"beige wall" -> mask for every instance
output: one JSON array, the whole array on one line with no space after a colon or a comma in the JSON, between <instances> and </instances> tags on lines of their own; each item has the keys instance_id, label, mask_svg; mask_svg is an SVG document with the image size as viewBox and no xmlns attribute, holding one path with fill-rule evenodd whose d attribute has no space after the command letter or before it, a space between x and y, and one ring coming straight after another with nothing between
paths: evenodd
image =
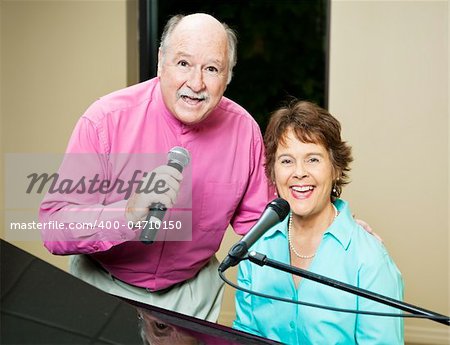
<instances>
[{"instance_id":1,"label":"beige wall","mask_svg":"<svg viewBox=\"0 0 450 345\"><path fill-rule=\"evenodd\" d=\"M403 274L405 285L405 301L448 315L450 303L449 294L449 168L448 49L448 1L332 1L330 85L330 111L341 120L345 137L353 147L355 160L351 174L353 182L344 189L343 197L349 200L355 213L370 223L383 238L389 251ZM406 340L428 344L450 344L448 327L429 321L407 320L406 324Z\"/></svg>"},{"instance_id":2,"label":"beige wall","mask_svg":"<svg viewBox=\"0 0 450 345\"><path fill-rule=\"evenodd\" d=\"M98 97L127 85L127 77L126 4L125 0L104 1L30 1L2 0L0 4L1 8L1 88L2 148L4 153L63 153L72 130L77 120L88 106ZM40 242L27 241L13 243L65 269L67 258L53 256L47 253ZM2 177L2 196L4 190Z\"/></svg>"},{"instance_id":3,"label":"beige wall","mask_svg":"<svg viewBox=\"0 0 450 345\"><path fill-rule=\"evenodd\" d=\"M407 301L449 315L449 200L450 196L448 94L448 9L446 1L332 1L330 109L343 123L344 136L354 147L353 181L344 191L344 197L350 201L355 213L370 223L384 239L388 248L404 275ZM3 1L1 5L1 123L3 152L37 153L42 152L62 153L76 120L95 98L125 86L135 80L128 70L126 32L126 0L102 1ZM406 322L406 339L427 344L448 344L446 328L430 321ZM66 268L66 259L49 255L39 242L22 242L17 245L61 267ZM227 289L221 321L229 323L234 316L233 289ZM230 232L219 254L221 258L238 238Z\"/></svg>"}]
</instances>

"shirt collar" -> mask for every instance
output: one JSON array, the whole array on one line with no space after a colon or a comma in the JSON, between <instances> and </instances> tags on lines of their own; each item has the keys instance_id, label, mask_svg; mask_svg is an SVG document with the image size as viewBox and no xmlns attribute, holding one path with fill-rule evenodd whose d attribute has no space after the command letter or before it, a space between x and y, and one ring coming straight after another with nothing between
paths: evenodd
<instances>
[{"instance_id":1,"label":"shirt collar","mask_svg":"<svg viewBox=\"0 0 450 345\"><path fill-rule=\"evenodd\" d=\"M346 251L351 241L351 237L354 229L353 225L354 221L350 211L348 203L346 201L339 199L335 199L334 203L339 213L338 215L331 225L329 226L324 235L329 234L335 238L343 247Z\"/></svg>"},{"instance_id":2,"label":"shirt collar","mask_svg":"<svg viewBox=\"0 0 450 345\"><path fill-rule=\"evenodd\" d=\"M348 203L346 201L339 199L335 199L334 203L339 213L337 217L324 233L324 236L328 234L334 237L343 247L346 251L350 244L353 231L353 218L350 211ZM263 239L268 239L280 235L286 238L288 237L287 231L289 219L289 214L284 220L271 228L263 235Z\"/></svg>"}]
</instances>

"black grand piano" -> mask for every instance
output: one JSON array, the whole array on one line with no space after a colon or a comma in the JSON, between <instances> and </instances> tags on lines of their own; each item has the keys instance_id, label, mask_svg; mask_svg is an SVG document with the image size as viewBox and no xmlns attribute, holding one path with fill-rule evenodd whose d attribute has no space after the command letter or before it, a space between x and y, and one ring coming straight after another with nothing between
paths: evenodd
<instances>
[{"instance_id":1,"label":"black grand piano","mask_svg":"<svg viewBox=\"0 0 450 345\"><path fill-rule=\"evenodd\" d=\"M276 342L255 336L220 325L191 317L171 311L122 299L108 294L51 265L1 239L0 251L1 255L0 267L1 295L0 303L1 313L0 323L1 329L0 344L151 344L190 344L279 344ZM139 321L137 310L140 310ZM137 327L140 322L143 327Z\"/></svg>"}]
</instances>

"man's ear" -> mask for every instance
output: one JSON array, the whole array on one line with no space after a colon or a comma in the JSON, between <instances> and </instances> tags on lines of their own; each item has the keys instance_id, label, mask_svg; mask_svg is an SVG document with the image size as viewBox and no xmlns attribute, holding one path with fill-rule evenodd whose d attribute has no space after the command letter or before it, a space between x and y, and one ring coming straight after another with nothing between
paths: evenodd
<instances>
[{"instance_id":1,"label":"man's ear","mask_svg":"<svg viewBox=\"0 0 450 345\"><path fill-rule=\"evenodd\" d=\"M163 54L160 47L158 50L158 56L157 71L157 75L159 78L160 74L161 67L163 56Z\"/></svg>"}]
</instances>

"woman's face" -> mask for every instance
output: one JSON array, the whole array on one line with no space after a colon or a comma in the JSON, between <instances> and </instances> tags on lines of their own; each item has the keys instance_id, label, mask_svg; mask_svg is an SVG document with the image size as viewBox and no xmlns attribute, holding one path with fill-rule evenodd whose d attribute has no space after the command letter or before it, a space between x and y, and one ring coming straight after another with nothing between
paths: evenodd
<instances>
[{"instance_id":1,"label":"woman's face","mask_svg":"<svg viewBox=\"0 0 450 345\"><path fill-rule=\"evenodd\" d=\"M319 217L330 203L330 196L334 178L333 168L328 151L322 144L306 143L299 141L294 132L290 129L286 132L285 139L285 145L279 144L276 153L274 167L275 183L280 197L288 201L293 213L303 218Z\"/></svg>"}]
</instances>

